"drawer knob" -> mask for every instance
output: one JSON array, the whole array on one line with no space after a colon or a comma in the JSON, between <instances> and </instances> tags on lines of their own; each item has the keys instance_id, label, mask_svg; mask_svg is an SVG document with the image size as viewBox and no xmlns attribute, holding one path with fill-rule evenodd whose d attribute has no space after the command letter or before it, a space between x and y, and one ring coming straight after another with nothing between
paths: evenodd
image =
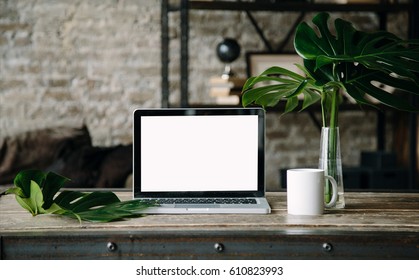
<instances>
[{"instance_id":1,"label":"drawer knob","mask_svg":"<svg viewBox=\"0 0 419 280\"><path fill-rule=\"evenodd\" d=\"M224 245L220 243L215 243L214 246L215 251L218 253L220 253L224 251Z\"/></svg>"},{"instance_id":2,"label":"drawer knob","mask_svg":"<svg viewBox=\"0 0 419 280\"><path fill-rule=\"evenodd\" d=\"M324 252L330 252L334 249L333 248L332 244L328 243L323 243L322 247Z\"/></svg>"},{"instance_id":3,"label":"drawer knob","mask_svg":"<svg viewBox=\"0 0 419 280\"><path fill-rule=\"evenodd\" d=\"M116 250L117 249L117 245L113 242L109 242L108 241L107 246L108 251L112 252Z\"/></svg>"}]
</instances>

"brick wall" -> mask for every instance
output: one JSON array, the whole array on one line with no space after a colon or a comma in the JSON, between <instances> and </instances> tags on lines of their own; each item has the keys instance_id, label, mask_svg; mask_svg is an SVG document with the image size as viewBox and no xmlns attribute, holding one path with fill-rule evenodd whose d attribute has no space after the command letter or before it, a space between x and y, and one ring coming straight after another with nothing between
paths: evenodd
<instances>
[{"instance_id":1,"label":"brick wall","mask_svg":"<svg viewBox=\"0 0 419 280\"><path fill-rule=\"evenodd\" d=\"M159 106L160 78L160 39L159 34L160 11L158 1L112 1L108 0L70 1L6 1L1 2L0 33L0 130L23 129L41 126L86 123L93 136L94 143L98 145L110 145L131 142L131 111L136 107Z\"/></svg>"},{"instance_id":2,"label":"brick wall","mask_svg":"<svg viewBox=\"0 0 419 280\"><path fill-rule=\"evenodd\" d=\"M87 124L95 145L107 146L131 142L131 112L138 107L159 107L161 98L160 75L160 1L153 0L0 0L0 134L4 135L24 130L61 125L74 125ZM263 44L254 33L254 29L243 12L191 11L190 16L190 103L212 103L208 93L208 77L220 74L224 66L215 57L215 46L225 37L235 37L242 46L242 55L232 66L238 75L246 75L245 55L247 51L263 51ZM295 113L280 117L278 113L269 113L267 123L267 174L268 186L278 188L278 168L316 165L320 134L306 113ZM353 165L358 163L360 150L370 150L376 147L375 131L376 115L370 111L345 112L341 116L341 130L344 164ZM176 104L179 99L179 13L170 13L170 61L171 103ZM298 17L296 13L275 14L258 12L255 16L275 47L279 45L287 32L289 24ZM378 20L370 14L361 13L350 15L363 29L375 29ZM405 36L405 24L392 24L389 29ZM388 147L391 147L391 124L387 127L389 136ZM403 15L396 15L395 21L403 20ZM290 42L286 49L293 49Z\"/></svg>"}]
</instances>

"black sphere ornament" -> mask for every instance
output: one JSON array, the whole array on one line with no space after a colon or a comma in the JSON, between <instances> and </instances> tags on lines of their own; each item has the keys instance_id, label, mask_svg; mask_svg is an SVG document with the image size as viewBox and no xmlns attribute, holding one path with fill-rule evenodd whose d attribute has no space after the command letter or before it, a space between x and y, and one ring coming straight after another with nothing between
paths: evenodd
<instances>
[{"instance_id":1,"label":"black sphere ornament","mask_svg":"<svg viewBox=\"0 0 419 280\"><path fill-rule=\"evenodd\" d=\"M223 41L218 44L216 49L217 53L217 55L222 62L226 63L230 63L237 59L239 57L241 49L240 46L236 40L231 38L225 38Z\"/></svg>"}]
</instances>

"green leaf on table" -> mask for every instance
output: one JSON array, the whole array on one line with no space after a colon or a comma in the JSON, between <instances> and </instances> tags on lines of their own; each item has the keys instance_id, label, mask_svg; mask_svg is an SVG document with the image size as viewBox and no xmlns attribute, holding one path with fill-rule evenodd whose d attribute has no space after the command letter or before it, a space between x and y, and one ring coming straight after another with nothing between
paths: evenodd
<instances>
[{"instance_id":1,"label":"green leaf on table","mask_svg":"<svg viewBox=\"0 0 419 280\"><path fill-rule=\"evenodd\" d=\"M26 209L28 211L34 216L36 215L35 212L36 212L31 202L30 198L23 198L19 196L16 196L16 199L18 203L22 206L22 208Z\"/></svg>"},{"instance_id":2,"label":"green leaf on table","mask_svg":"<svg viewBox=\"0 0 419 280\"><path fill-rule=\"evenodd\" d=\"M16 194L16 199L21 206L25 209L26 209L34 216L38 215L46 212L43 208L43 204L44 204L42 192L38 184L34 181L30 181L29 186L30 184L30 196L28 197L24 197L17 195ZM19 189L20 191L20 188L12 188L15 189ZM7 193L13 193L8 191Z\"/></svg>"},{"instance_id":3,"label":"green leaf on table","mask_svg":"<svg viewBox=\"0 0 419 280\"><path fill-rule=\"evenodd\" d=\"M42 191L40 187L35 181L31 181L30 185L30 189L31 193L30 198L35 211L35 215L45 213L45 211L43 208L44 201Z\"/></svg>"},{"instance_id":4,"label":"green leaf on table","mask_svg":"<svg viewBox=\"0 0 419 280\"><path fill-rule=\"evenodd\" d=\"M39 170L25 170L20 172L15 176L14 183L15 187L20 188L23 193L22 197L30 198L30 189L31 181L37 182L36 183L40 186L42 186L46 176L46 173Z\"/></svg>"},{"instance_id":5,"label":"green leaf on table","mask_svg":"<svg viewBox=\"0 0 419 280\"><path fill-rule=\"evenodd\" d=\"M81 220L85 220L93 222L108 222L116 220L120 220L126 218L142 216L144 214L140 211L152 206L157 206L156 202L145 202L140 200L120 201L118 197L112 192L100 192L100 191L88 193L73 191L64 191L57 196L55 203L59 208L55 209L61 214Z\"/></svg>"},{"instance_id":6,"label":"green leaf on table","mask_svg":"<svg viewBox=\"0 0 419 280\"><path fill-rule=\"evenodd\" d=\"M23 171L16 175L14 182L15 186L7 190L5 194L15 194L17 202L34 216L41 214L53 214L62 215L78 219L80 222L83 220L94 222L108 222L128 218L143 216L143 210L149 207L158 206L154 201L146 202L139 200L121 201L113 192L107 191L82 192L78 191L64 191L55 196L69 179L58 174L50 172L44 172L37 170Z\"/></svg>"}]
</instances>

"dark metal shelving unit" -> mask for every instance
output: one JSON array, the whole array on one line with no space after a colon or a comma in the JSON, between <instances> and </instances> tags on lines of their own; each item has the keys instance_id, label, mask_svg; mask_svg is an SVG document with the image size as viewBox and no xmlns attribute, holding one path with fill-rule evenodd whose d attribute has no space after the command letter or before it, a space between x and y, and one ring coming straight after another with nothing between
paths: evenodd
<instances>
[{"instance_id":1,"label":"dark metal shelving unit","mask_svg":"<svg viewBox=\"0 0 419 280\"><path fill-rule=\"evenodd\" d=\"M188 58L189 52L188 48L189 38L189 10L205 10L212 11L216 10L227 11L239 11L246 12L249 19L268 50L272 50L262 31L252 16L251 12L265 11L276 12L300 12L301 15L298 20L302 19L305 13L310 12L319 12L323 11L332 12L372 12L377 14L379 18L379 28L385 30L387 26L387 15L392 13L407 12L409 16L409 38L419 38L419 0L411 0L405 3L392 3L388 0L382 0L378 3L374 4L345 4L323 3L313 3L314 1L301 2L289 1L254 2L230 1L199 1L179 0L176 4L172 4L170 0L161 0L161 54L162 66L161 70L162 78L162 92L161 107L170 107L169 94L169 13L174 12L179 12L181 21L180 26L181 35L180 38L180 98L179 103L181 107L189 107L188 94ZM409 118L409 149L410 153L409 164L409 188L417 188L417 162L416 158L417 148L417 113L410 113ZM385 113L378 113L377 132L377 145L378 150L384 150L385 142L384 134L385 128ZM298 22L297 22L290 28L289 39ZM419 98L415 97L411 102L419 106Z\"/></svg>"},{"instance_id":2,"label":"dark metal shelving unit","mask_svg":"<svg viewBox=\"0 0 419 280\"><path fill-rule=\"evenodd\" d=\"M189 26L189 10L204 10L239 11L246 12L255 27L256 31L260 30L256 23L252 18L250 12L266 11L277 12L300 12L303 14L307 12L319 12L323 11L334 12L373 12L379 14L380 24L380 29L386 29L387 21L387 14L408 11L410 20L409 33L412 34L412 31L419 23L417 18L419 11L415 10L415 6L419 0L413 0L408 3L391 3L387 0L381 0L381 3L375 4L344 4L300 2L285 1L268 3L264 3L233 1L196 1L180 0L177 5L171 5L169 0L162 0L161 9L161 14L162 32L161 36L162 48L162 107L169 107L169 88L168 75L169 53L169 36L168 32L169 28L169 23L168 14L171 12L179 12L181 19L181 33L180 44L181 42L180 71L181 76L180 83L181 92L180 103L181 106L188 106L188 56ZM257 32L260 37L265 41L261 32Z\"/></svg>"}]
</instances>

